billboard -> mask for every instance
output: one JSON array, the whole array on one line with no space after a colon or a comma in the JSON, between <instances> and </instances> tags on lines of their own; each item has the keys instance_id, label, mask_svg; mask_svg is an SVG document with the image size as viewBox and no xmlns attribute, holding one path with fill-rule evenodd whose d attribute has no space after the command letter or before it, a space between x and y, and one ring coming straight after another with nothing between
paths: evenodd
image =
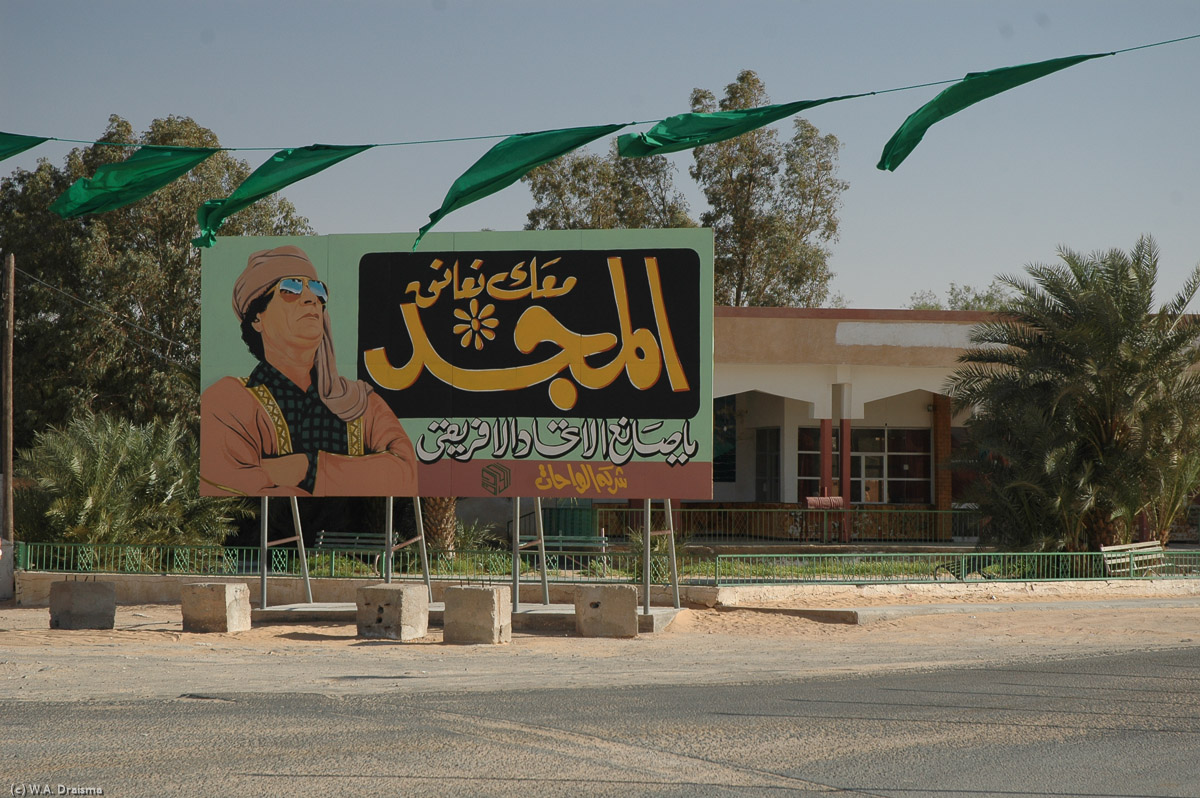
<instances>
[{"instance_id":1,"label":"billboard","mask_svg":"<svg viewBox=\"0 0 1200 798\"><path fill-rule=\"evenodd\" d=\"M713 252L711 231L694 229L430 234L414 254L412 234L222 238L202 255L201 492L205 495L477 496L568 497L587 499L712 497L712 378Z\"/></svg>"}]
</instances>

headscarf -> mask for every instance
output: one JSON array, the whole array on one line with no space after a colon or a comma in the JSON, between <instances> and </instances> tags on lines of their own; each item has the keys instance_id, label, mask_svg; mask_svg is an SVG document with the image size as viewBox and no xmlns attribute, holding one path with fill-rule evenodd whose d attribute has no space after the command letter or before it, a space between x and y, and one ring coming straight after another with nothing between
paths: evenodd
<instances>
[{"instance_id":1,"label":"headscarf","mask_svg":"<svg viewBox=\"0 0 1200 798\"><path fill-rule=\"evenodd\" d=\"M289 245L255 252L249 256L248 265L235 284L233 291L233 308L239 320L243 320L251 302L262 295L284 277L301 276L311 279L319 279L315 268L303 250L295 246ZM364 415L372 388L361 380L349 381L339 375L336 367L329 315L326 311L323 316L324 335L315 353L314 362L318 395L327 408L341 419L347 422Z\"/></svg>"}]
</instances>

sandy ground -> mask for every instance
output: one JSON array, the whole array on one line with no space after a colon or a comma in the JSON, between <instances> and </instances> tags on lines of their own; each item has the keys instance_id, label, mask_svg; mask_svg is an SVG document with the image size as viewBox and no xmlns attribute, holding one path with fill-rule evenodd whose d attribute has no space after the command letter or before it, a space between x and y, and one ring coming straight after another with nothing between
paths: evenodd
<instances>
[{"instance_id":1,"label":"sandy ground","mask_svg":"<svg viewBox=\"0 0 1200 798\"><path fill-rule=\"evenodd\" d=\"M756 682L831 674L992 663L1179 647L1200 647L1200 597L1091 590L1083 594L1011 590L1001 596L985 587L955 595L907 590L802 592L788 596L749 595L738 605L684 610L666 631L625 641L515 632L511 644L499 646L444 646L439 628L417 643L358 640L353 623L259 626L240 634L184 634L179 605L119 606L113 631L49 630L49 610L0 604L0 699L29 701L212 696L242 692L312 692L330 695L396 691L480 690L671 683ZM864 625L819 622L800 614L814 608L894 608L898 613Z\"/></svg>"}]
</instances>

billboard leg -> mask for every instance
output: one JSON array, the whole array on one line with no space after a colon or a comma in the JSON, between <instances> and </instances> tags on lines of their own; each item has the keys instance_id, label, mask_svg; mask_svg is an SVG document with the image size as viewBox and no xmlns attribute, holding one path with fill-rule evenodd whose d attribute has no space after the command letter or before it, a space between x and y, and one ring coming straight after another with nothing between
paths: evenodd
<instances>
[{"instance_id":1,"label":"billboard leg","mask_svg":"<svg viewBox=\"0 0 1200 798\"><path fill-rule=\"evenodd\" d=\"M385 503L385 511L386 515L384 548L382 554L381 567L381 574L385 583L392 583L392 548L394 544L393 511L395 499L391 496L387 496Z\"/></svg>"},{"instance_id":2,"label":"billboard leg","mask_svg":"<svg viewBox=\"0 0 1200 798\"><path fill-rule=\"evenodd\" d=\"M520 498L513 496L512 501L513 511L512 534L512 595L511 600L513 613L519 611L519 605L520 537L519 525L520 515Z\"/></svg>"},{"instance_id":3,"label":"billboard leg","mask_svg":"<svg viewBox=\"0 0 1200 798\"><path fill-rule=\"evenodd\" d=\"M419 497L413 496L413 503L419 540L418 541L420 555L423 574L427 590L428 599L432 601L433 596L432 592L430 572L423 516Z\"/></svg>"},{"instance_id":4,"label":"billboard leg","mask_svg":"<svg viewBox=\"0 0 1200 798\"><path fill-rule=\"evenodd\" d=\"M542 514L542 506L540 497L535 497L535 518L538 540L543 601L543 605L549 605L548 579L543 521Z\"/></svg>"},{"instance_id":5,"label":"billboard leg","mask_svg":"<svg viewBox=\"0 0 1200 798\"><path fill-rule=\"evenodd\" d=\"M667 522L668 538L668 551L671 581L673 593L673 605L675 609L680 609L681 605L680 600L679 578L675 544L675 532L673 520L672 503L669 498L664 501Z\"/></svg>"},{"instance_id":6,"label":"billboard leg","mask_svg":"<svg viewBox=\"0 0 1200 798\"><path fill-rule=\"evenodd\" d=\"M263 496L261 500L260 515L260 605L262 609L267 609L267 579L268 557L268 515L269 497Z\"/></svg>"},{"instance_id":7,"label":"billboard leg","mask_svg":"<svg viewBox=\"0 0 1200 798\"><path fill-rule=\"evenodd\" d=\"M645 616L650 614L651 554L651 510L652 500L647 498L644 504L644 558L643 562L644 580L644 604L643 608Z\"/></svg>"},{"instance_id":8,"label":"billboard leg","mask_svg":"<svg viewBox=\"0 0 1200 798\"><path fill-rule=\"evenodd\" d=\"M301 523L298 508L298 499L293 496L290 500L293 519L294 529L297 540L298 551L304 583L306 600L310 605L313 601L306 554Z\"/></svg>"}]
</instances>

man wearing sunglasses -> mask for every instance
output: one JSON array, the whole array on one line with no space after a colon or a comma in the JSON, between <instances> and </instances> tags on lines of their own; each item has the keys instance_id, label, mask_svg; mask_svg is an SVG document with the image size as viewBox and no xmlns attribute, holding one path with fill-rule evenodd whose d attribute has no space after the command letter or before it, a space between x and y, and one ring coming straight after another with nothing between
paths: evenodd
<instances>
[{"instance_id":1,"label":"man wearing sunglasses","mask_svg":"<svg viewBox=\"0 0 1200 798\"><path fill-rule=\"evenodd\" d=\"M233 307L241 325L243 339L259 362L248 378L225 377L208 388L201 397L201 492L208 495L412 496L417 494L416 459L412 444L389 407L365 382L345 380L337 373L327 304L330 293L303 250L293 245L253 253L233 290Z\"/></svg>"}]
</instances>

